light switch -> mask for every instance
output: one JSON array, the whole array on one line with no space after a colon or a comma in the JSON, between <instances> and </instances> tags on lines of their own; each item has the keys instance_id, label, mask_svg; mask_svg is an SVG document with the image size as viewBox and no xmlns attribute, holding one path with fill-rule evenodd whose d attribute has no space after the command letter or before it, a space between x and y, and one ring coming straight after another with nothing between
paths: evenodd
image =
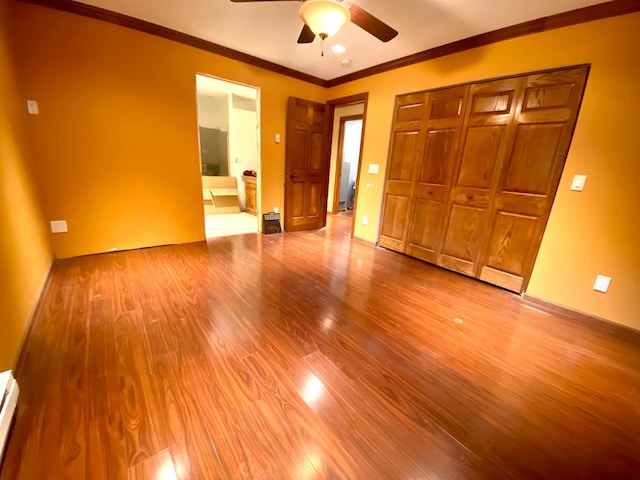
<instances>
[{"instance_id":1,"label":"light switch","mask_svg":"<svg viewBox=\"0 0 640 480\"><path fill-rule=\"evenodd\" d=\"M68 229L67 222L63 220L59 220L61 221L51 221L50 224L51 232L54 233L63 233L68 232Z\"/></svg>"},{"instance_id":2,"label":"light switch","mask_svg":"<svg viewBox=\"0 0 640 480\"><path fill-rule=\"evenodd\" d=\"M276 133L275 136L275 143L278 144L281 142L281 135L278 133Z\"/></svg>"},{"instance_id":3,"label":"light switch","mask_svg":"<svg viewBox=\"0 0 640 480\"><path fill-rule=\"evenodd\" d=\"M606 293L609 287L611 281L611 277L609 277L602 275L598 275L594 284L593 289L596 291L603 292L601 293Z\"/></svg>"},{"instance_id":4,"label":"light switch","mask_svg":"<svg viewBox=\"0 0 640 480\"><path fill-rule=\"evenodd\" d=\"M575 175L573 179L573 181L571 185L571 190L574 191L583 191L587 176L585 175Z\"/></svg>"},{"instance_id":5,"label":"light switch","mask_svg":"<svg viewBox=\"0 0 640 480\"><path fill-rule=\"evenodd\" d=\"M28 112L30 114L34 115L38 115L39 113L39 109L37 101L33 100L27 100Z\"/></svg>"},{"instance_id":6,"label":"light switch","mask_svg":"<svg viewBox=\"0 0 640 480\"><path fill-rule=\"evenodd\" d=\"M368 216L363 216L362 219L362 224L364 225L368 225Z\"/></svg>"},{"instance_id":7,"label":"light switch","mask_svg":"<svg viewBox=\"0 0 640 480\"><path fill-rule=\"evenodd\" d=\"M379 174L379 164L369 164L368 171L369 174Z\"/></svg>"}]
</instances>

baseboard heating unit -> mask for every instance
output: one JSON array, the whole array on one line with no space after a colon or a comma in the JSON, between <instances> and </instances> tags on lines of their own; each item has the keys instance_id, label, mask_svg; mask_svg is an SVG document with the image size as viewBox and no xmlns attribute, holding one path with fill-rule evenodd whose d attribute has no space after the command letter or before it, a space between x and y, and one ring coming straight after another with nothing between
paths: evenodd
<instances>
[{"instance_id":1,"label":"baseboard heating unit","mask_svg":"<svg viewBox=\"0 0 640 480\"><path fill-rule=\"evenodd\" d=\"M13 376L11 371L0 372L0 460L1 462L4 452L4 448L6 444L14 414L16 409L19 392L18 385Z\"/></svg>"}]
</instances>

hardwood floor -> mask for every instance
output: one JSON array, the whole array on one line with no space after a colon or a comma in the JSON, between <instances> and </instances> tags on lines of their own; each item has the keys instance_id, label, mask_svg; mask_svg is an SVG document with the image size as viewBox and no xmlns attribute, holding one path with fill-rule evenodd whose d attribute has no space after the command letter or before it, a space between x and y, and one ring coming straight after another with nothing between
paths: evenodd
<instances>
[{"instance_id":1,"label":"hardwood floor","mask_svg":"<svg viewBox=\"0 0 640 480\"><path fill-rule=\"evenodd\" d=\"M332 217L329 230L278 235L247 235L213 239L207 242L114 253L57 261L51 283L16 372L21 391L19 409L0 475L1 480L74 478L79 479L305 479L336 478L363 479L640 478L640 336L627 336L527 308L518 296L383 249L349 239L350 218Z\"/></svg>"}]
</instances>

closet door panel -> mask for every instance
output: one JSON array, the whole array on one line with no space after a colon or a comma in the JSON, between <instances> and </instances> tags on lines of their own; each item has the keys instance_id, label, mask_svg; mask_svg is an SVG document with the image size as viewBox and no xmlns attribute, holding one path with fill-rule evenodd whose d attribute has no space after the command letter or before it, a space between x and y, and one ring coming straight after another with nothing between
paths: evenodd
<instances>
[{"instance_id":1,"label":"closet door panel","mask_svg":"<svg viewBox=\"0 0 640 480\"><path fill-rule=\"evenodd\" d=\"M440 234L440 226L442 223L444 212L444 201L419 199L415 200L413 219L407 252L411 255L430 261L430 256L436 251Z\"/></svg>"},{"instance_id":2,"label":"closet door panel","mask_svg":"<svg viewBox=\"0 0 640 480\"><path fill-rule=\"evenodd\" d=\"M490 218L490 207L503 163L504 158L511 135L509 127L514 115L519 84L519 79L508 79L471 85L467 113L462 129L462 136L456 168L445 219L446 231L441 251L437 258L437 264L470 276L477 276L483 241Z\"/></svg>"},{"instance_id":3,"label":"closet door panel","mask_svg":"<svg viewBox=\"0 0 640 480\"><path fill-rule=\"evenodd\" d=\"M484 229L486 206L463 205L458 203L453 205L450 214L449 226L444 243L442 253L439 258L438 264L445 267L467 275L474 275L475 261L479 253L481 238Z\"/></svg>"},{"instance_id":4,"label":"closet door panel","mask_svg":"<svg viewBox=\"0 0 640 480\"><path fill-rule=\"evenodd\" d=\"M380 245L398 251L403 251L405 225L405 221L409 205L409 197L405 195L400 195L386 194L385 207L382 222Z\"/></svg>"},{"instance_id":5,"label":"closet door panel","mask_svg":"<svg viewBox=\"0 0 640 480\"><path fill-rule=\"evenodd\" d=\"M493 177L498 159L498 154L504 135L505 126L474 126L467 129L460 170L456 184L457 187L464 187L481 191L487 191L491 186L491 181Z\"/></svg>"},{"instance_id":6,"label":"closet door panel","mask_svg":"<svg viewBox=\"0 0 640 480\"><path fill-rule=\"evenodd\" d=\"M455 128L428 129L427 135L426 148L418 183L426 185L446 185L449 180L451 159L450 158L457 132Z\"/></svg>"},{"instance_id":7,"label":"closet door panel","mask_svg":"<svg viewBox=\"0 0 640 480\"><path fill-rule=\"evenodd\" d=\"M525 215L512 213L504 211L499 211L496 217L492 233L487 245L487 258L481 273L481 279L490 283L497 284L513 291L520 291L523 282L522 273L526 265L527 259L530 254L530 240L538 231L540 215Z\"/></svg>"},{"instance_id":8,"label":"closet door panel","mask_svg":"<svg viewBox=\"0 0 640 480\"><path fill-rule=\"evenodd\" d=\"M384 247L401 252L405 252L409 228L411 202L414 189L414 182L423 152L425 140L425 125L428 94L416 94L398 97L396 101L391 137L391 141L385 189L379 244Z\"/></svg>"},{"instance_id":9,"label":"closet door panel","mask_svg":"<svg viewBox=\"0 0 640 480\"><path fill-rule=\"evenodd\" d=\"M413 256L435 263L441 246L444 232L443 226L455 163L460 133L468 92L468 86L462 86L431 92L429 98L425 145L419 172L416 179L412 201L409 237L405 252Z\"/></svg>"},{"instance_id":10,"label":"closet door panel","mask_svg":"<svg viewBox=\"0 0 640 480\"><path fill-rule=\"evenodd\" d=\"M389 173L388 180L394 182L400 182L409 183L412 181L415 158L418 153L418 145L420 138L420 129L415 130L399 131L394 133L391 156L392 160L389 169Z\"/></svg>"},{"instance_id":11,"label":"closet door panel","mask_svg":"<svg viewBox=\"0 0 640 480\"><path fill-rule=\"evenodd\" d=\"M555 184L556 163L559 159L557 153L565 125L561 123L550 123L548 124L519 124L516 130L514 145L510 160L506 168L503 192L509 192L519 194L542 195L548 195Z\"/></svg>"},{"instance_id":12,"label":"closet door panel","mask_svg":"<svg viewBox=\"0 0 640 480\"><path fill-rule=\"evenodd\" d=\"M456 129L440 129L427 132L426 148L421 171L414 192L412 213L410 223L410 233L407 246L406 253L428 261L435 262L435 257L440 241L448 193L450 185L451 169L453 163L452 152L456 139Z\"/></svg>"},{"instance_id":13,"label":"closet door panel","mask_svg":"<svg viewBox=\"0 0 640 480\"><path fill-rule=\"evenodd\" d=\"M532 75L522 78L523 93L520 103L521 112L515 120L515 131L513 145L506 158L492 207L490 227L486 236L480 275L481 279L517 292L524 291L532 270L559 182L569 146L586 80L587 68L578 68Z\"/></svg>"}]
</instances>

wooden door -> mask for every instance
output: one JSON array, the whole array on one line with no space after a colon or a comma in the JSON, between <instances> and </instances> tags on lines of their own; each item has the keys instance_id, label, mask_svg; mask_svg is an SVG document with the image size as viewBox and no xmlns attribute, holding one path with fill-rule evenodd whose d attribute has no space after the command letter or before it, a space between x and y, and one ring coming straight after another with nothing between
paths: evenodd
<instances>
[{"instance_id":1,"label":"wooden door","mask_svg":"<svg viewBox=\"0 0 640 480\"><path fill-rule=\"evenodd\" d=\"M443 225L448 201L462 123L464 116L469 86L461 86L432 92L428 95L426 129L424 149L414 184L409 223L409 231L405 253L435 263L440 250L443 237Z\"/></svg>"},{"instance_id":2,"label":"wooden door","mask_svg":"<svg viewBox=\"0 0 640 480\"><path fill-rule=\"evenodd\" d=\"M525 289L533 267L565 162L584 89L588 70L583 67L531 75L521 79L523 92L517 107L518 113L514 123L514 136L497 185L495 200L491 208L490 222L477 275L480 279L520 293Z\"/></svg>"},{"instance_id":3,"label":"wooden door","mask_svg":"<svg viewBox=\"0 0 640 480\"><path fill-rule=\"evenodd\" d=\"M436 264L467 275L475 276L480 258L482 242L489 220L492 197L499 179L510 136L509 126L514 118L519 82L518 77L471 85L468 104L453 184L450 193L443 246Z\"/></svg>"},{"instance_id":4,"label":"wooden door","mask_svg":"<svg viewBox=\"0 0 640 480\"><path fill-rule=\"evenodd\" d=\"M414 185L414 178L421 161L424 148L428 109L427 104L428 94L416 94L398 97L395 105L385 191L379 244L384 247L401 252L405 251L410 214L410 208Z\"/></svg>"},{"instance_id":5,"label":"wooden door","mask_svg":"<svg viewBox=\"0 0 640 480\"><path fill-rule=\"evenodd\" d=\"M380 245L517 292L524 291L532 271L566 158L586 82L588 67L575 67L513 77L398 97L394 117L380 236Z\"/></svg>"},{"instance_id":6,"label":"wooden door","mask_svg":"<svg viewBox=\"0 0 640 480\"><path fill-rule=\"evenodd\" d=\"M288 103L286 139L285 174L285 208L284 227L286 231L297 231L323 228L326 224L328 172L328 161L326 153L327 125L326 105L302 99L290 97Z\"/></svg>"}]
</instances>

